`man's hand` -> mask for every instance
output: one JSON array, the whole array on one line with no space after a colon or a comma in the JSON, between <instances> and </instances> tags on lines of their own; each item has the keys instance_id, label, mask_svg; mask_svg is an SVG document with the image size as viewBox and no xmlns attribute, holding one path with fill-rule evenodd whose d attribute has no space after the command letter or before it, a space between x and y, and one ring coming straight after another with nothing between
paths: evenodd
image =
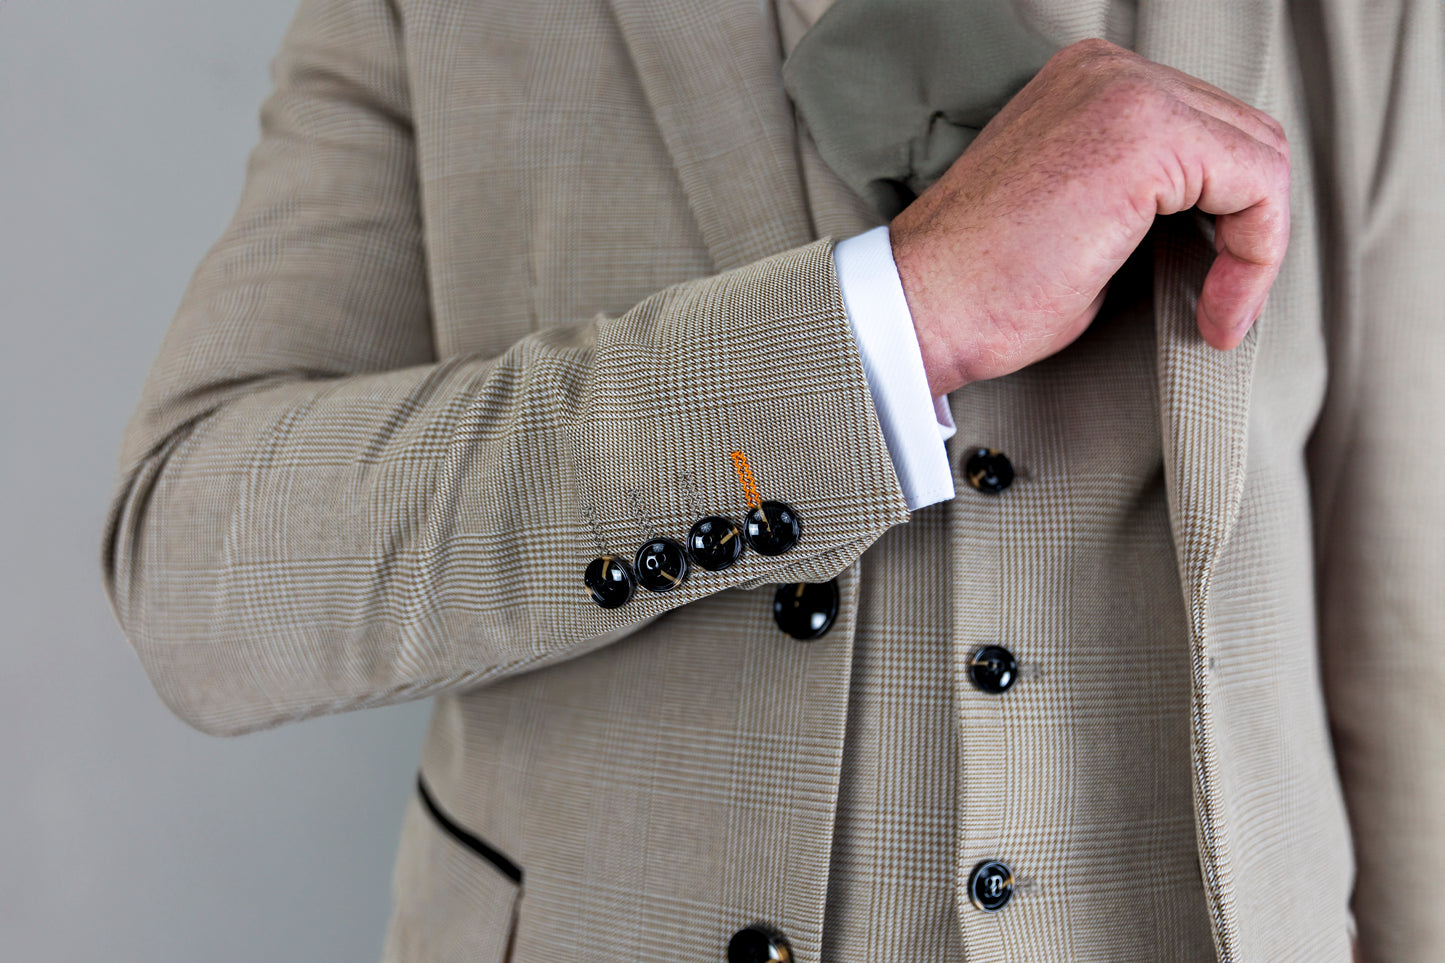
<instances>
[{"instance_id":1,"label":"man's hand","mask_svg":"<svg viewBox=\"0 0 1445 963\"><path fill-rule=\"evenodd\" d=\"M1080 335L1099 311L1107 283L1142 240L1156 216L1197 208L1217 216L1214 240L1218 255L1203 285L1196 318L1203 338L1217 349L1236 347L1258 316L1284 257L1289 233L1289 148L1282 127L1274 119L1208 84L1096 38L1062 49L986 127L944 175L891 222L892 249L918 335L930 388L937 397L968 383L1011 373L1063 349Z\"/></svg>"}]
</instances>

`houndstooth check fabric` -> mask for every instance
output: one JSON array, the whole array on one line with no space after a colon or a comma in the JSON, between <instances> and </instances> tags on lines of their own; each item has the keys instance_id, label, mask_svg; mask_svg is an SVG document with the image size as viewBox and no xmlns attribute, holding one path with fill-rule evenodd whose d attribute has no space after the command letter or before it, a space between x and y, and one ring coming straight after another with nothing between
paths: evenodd
<instances>
[{"instance_id":1,"label":"houndstooth check fabric","mask_svg":"<svg viewBox=\"0 0 1445 963\"><path fill-rule=\"evenodd\" d=\"M1075 347L1015 377L967 387L950 399L962 443L1001 447L1024 471L1005 497L906 511L839 298L828 241L859 222L855 199L828 197L777 80L777 46L754 0L302 0L277 57L237 213L195 270L123 439L101 560L112 608L162 699L198 729L229 735L366 706L435 698L419 766L440 809L522 869L514 884L413 799L402 824L386 960L715 960L748 924L782 931L798 960L845 959L917 933L910 955L1077 960L1208 956L1229 961L1347 960L1352 911L1372 960L1433 960L1445 955L1445 873L1442 579L1438 365L1445 329L1427 280L1444 255L1445 187L1427 172L1442 145L1440 8L1435 3L1140 4L1133 48L1226 88L1280 117L1296 147L1292 251L1256 333L1236 353L1215 354L1192 334L1193 299L1207 262L1189 218L1159 225L1147 265L1153 279ZM792 552L690 577L682 588L602 611L583 594L581 569L601 551L628 555L653 532L679 537L701 513L743 514L731 453L745 452L763 495L795 506L804 534ZM773 586L838 578L838 622L816 643L790 641L772 622ZM960 657L985 639L1015 644L1031 672L1003 699L979 699L962 681ZM1026 885L1002 913L985 915L958 898L958 872L984 856L1006 859ZM1113 8L1032 0L1029 14L1062 39L1123 23Z\"/></svg>"}]
</instances>

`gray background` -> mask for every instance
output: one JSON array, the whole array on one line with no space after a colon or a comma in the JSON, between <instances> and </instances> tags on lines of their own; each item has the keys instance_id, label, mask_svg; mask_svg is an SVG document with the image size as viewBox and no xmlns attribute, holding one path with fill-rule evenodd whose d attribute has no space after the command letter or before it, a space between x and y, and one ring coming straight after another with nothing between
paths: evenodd
<instances>
[{"instance_id":1,"label":"gray background","mask_svg":"<svg viewBox=\"0 0 1445 963\"><path fill-rule=\"evenodd\" d=\"M114 620L101 587L99 545L122 429L190 274L231 216L258 131L257 109L270 87L268 69L296 0L202 3L186 0L0 0L0 508L0 949L0 957L28 961L349 961L378 959L389 902L390 870L429 706L425 702L322 719L235 739L217 739L189 729L160 703Z\"/></svg>"}]
</instances>

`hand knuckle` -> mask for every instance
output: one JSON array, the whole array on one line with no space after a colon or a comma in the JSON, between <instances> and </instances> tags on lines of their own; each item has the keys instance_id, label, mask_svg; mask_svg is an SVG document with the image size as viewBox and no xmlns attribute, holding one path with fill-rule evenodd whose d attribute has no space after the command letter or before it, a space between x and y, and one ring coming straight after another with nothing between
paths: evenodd
<instances>
[{"instance_id":1,"label":"hand knuckle","mask_svg":"<svg viewBox=\"0 0 1445 963\"><path fill-rule=\"evenodd\" d=\"M1124 51L1115 45L1100 38L1086 38L1062 48L1053 55L1046 66L1073 72L1095 72L1118 58Z\"/></svg>"},{"instance_id":2,"label":"hand knuckle","mask_svg":"<svg viewBox=\"0 0 1445 963\"><path fill-rule=\"evenodd\" d=\"M1132 71L1117 71L1107 78L1096 96L1104 109L1117 115L1133 115L1139 112L1151 114L1161 107L1165 98L1164 92L1146 77Z\"/></svg>"},{"instance_id":3,"label":"hand knuckle","mask_svg":"<svg viewBox=\"0 0 1445 963\"><path fill-rule=\"evenodd\" d=\"M1069 48L1092 55L1111 55L1123 52L1122 48L1100 37L1089 37L1076 42Z\"/></svg>"},{"instance_id":4,"label":"hand knuckle","mask_svg":"<svg viewBox=\"0 0 1445 963\"><path fill-rule=\"evenodd\" d=\"M1279 181L1282 190L1288 191L1291 175L1291 164L1287 148L1286 150L1275 154L1275 166L1276 176Z\"/></svg>"},{"instance_id":5,"label":"hand knuckle","mask_svg":"<svg viewBox=\"0 0 1445 963\"><path fill-rule=\"evenodd\" d=\"M1261 249L1265 263L1277 264L1283 260L1288 245L1289 221L1287 203L1270 208L1263 219L1260 234Z\"/></svg>"},{"instance_id":6,"label":"hand knuckle","mask_svg":"<svg viewBox=\"0 0 1445 963\"><path fill-rule=\"evenodd\" d=\"M1285 153L1288 153L1288 140L1286 130L1283 124L1269 113L1255 108L1250 108L1253 117L1269 131L1273 134L1276 148Z\"/></svg>"}]
</instances>

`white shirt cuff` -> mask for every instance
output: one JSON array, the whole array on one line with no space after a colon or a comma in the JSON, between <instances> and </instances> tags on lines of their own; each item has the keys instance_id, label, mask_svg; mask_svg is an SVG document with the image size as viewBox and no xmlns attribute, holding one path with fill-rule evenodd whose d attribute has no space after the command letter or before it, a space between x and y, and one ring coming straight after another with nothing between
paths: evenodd
<instances>
[{"instance_id":1,"label":"white shirt cuff","mask_svg":"<svg viewBox=\"0 0 1445 963\"><path fill-rule=\"evenodd\" d=\"M910 511L956 496L945 441L956 432L946 396L934 398L929 390L917 336L892 254L888 227L884 225L837 243L834 248L835 266L846 312L856 340L880 425Z\"/></svg>"}]
</instances>

